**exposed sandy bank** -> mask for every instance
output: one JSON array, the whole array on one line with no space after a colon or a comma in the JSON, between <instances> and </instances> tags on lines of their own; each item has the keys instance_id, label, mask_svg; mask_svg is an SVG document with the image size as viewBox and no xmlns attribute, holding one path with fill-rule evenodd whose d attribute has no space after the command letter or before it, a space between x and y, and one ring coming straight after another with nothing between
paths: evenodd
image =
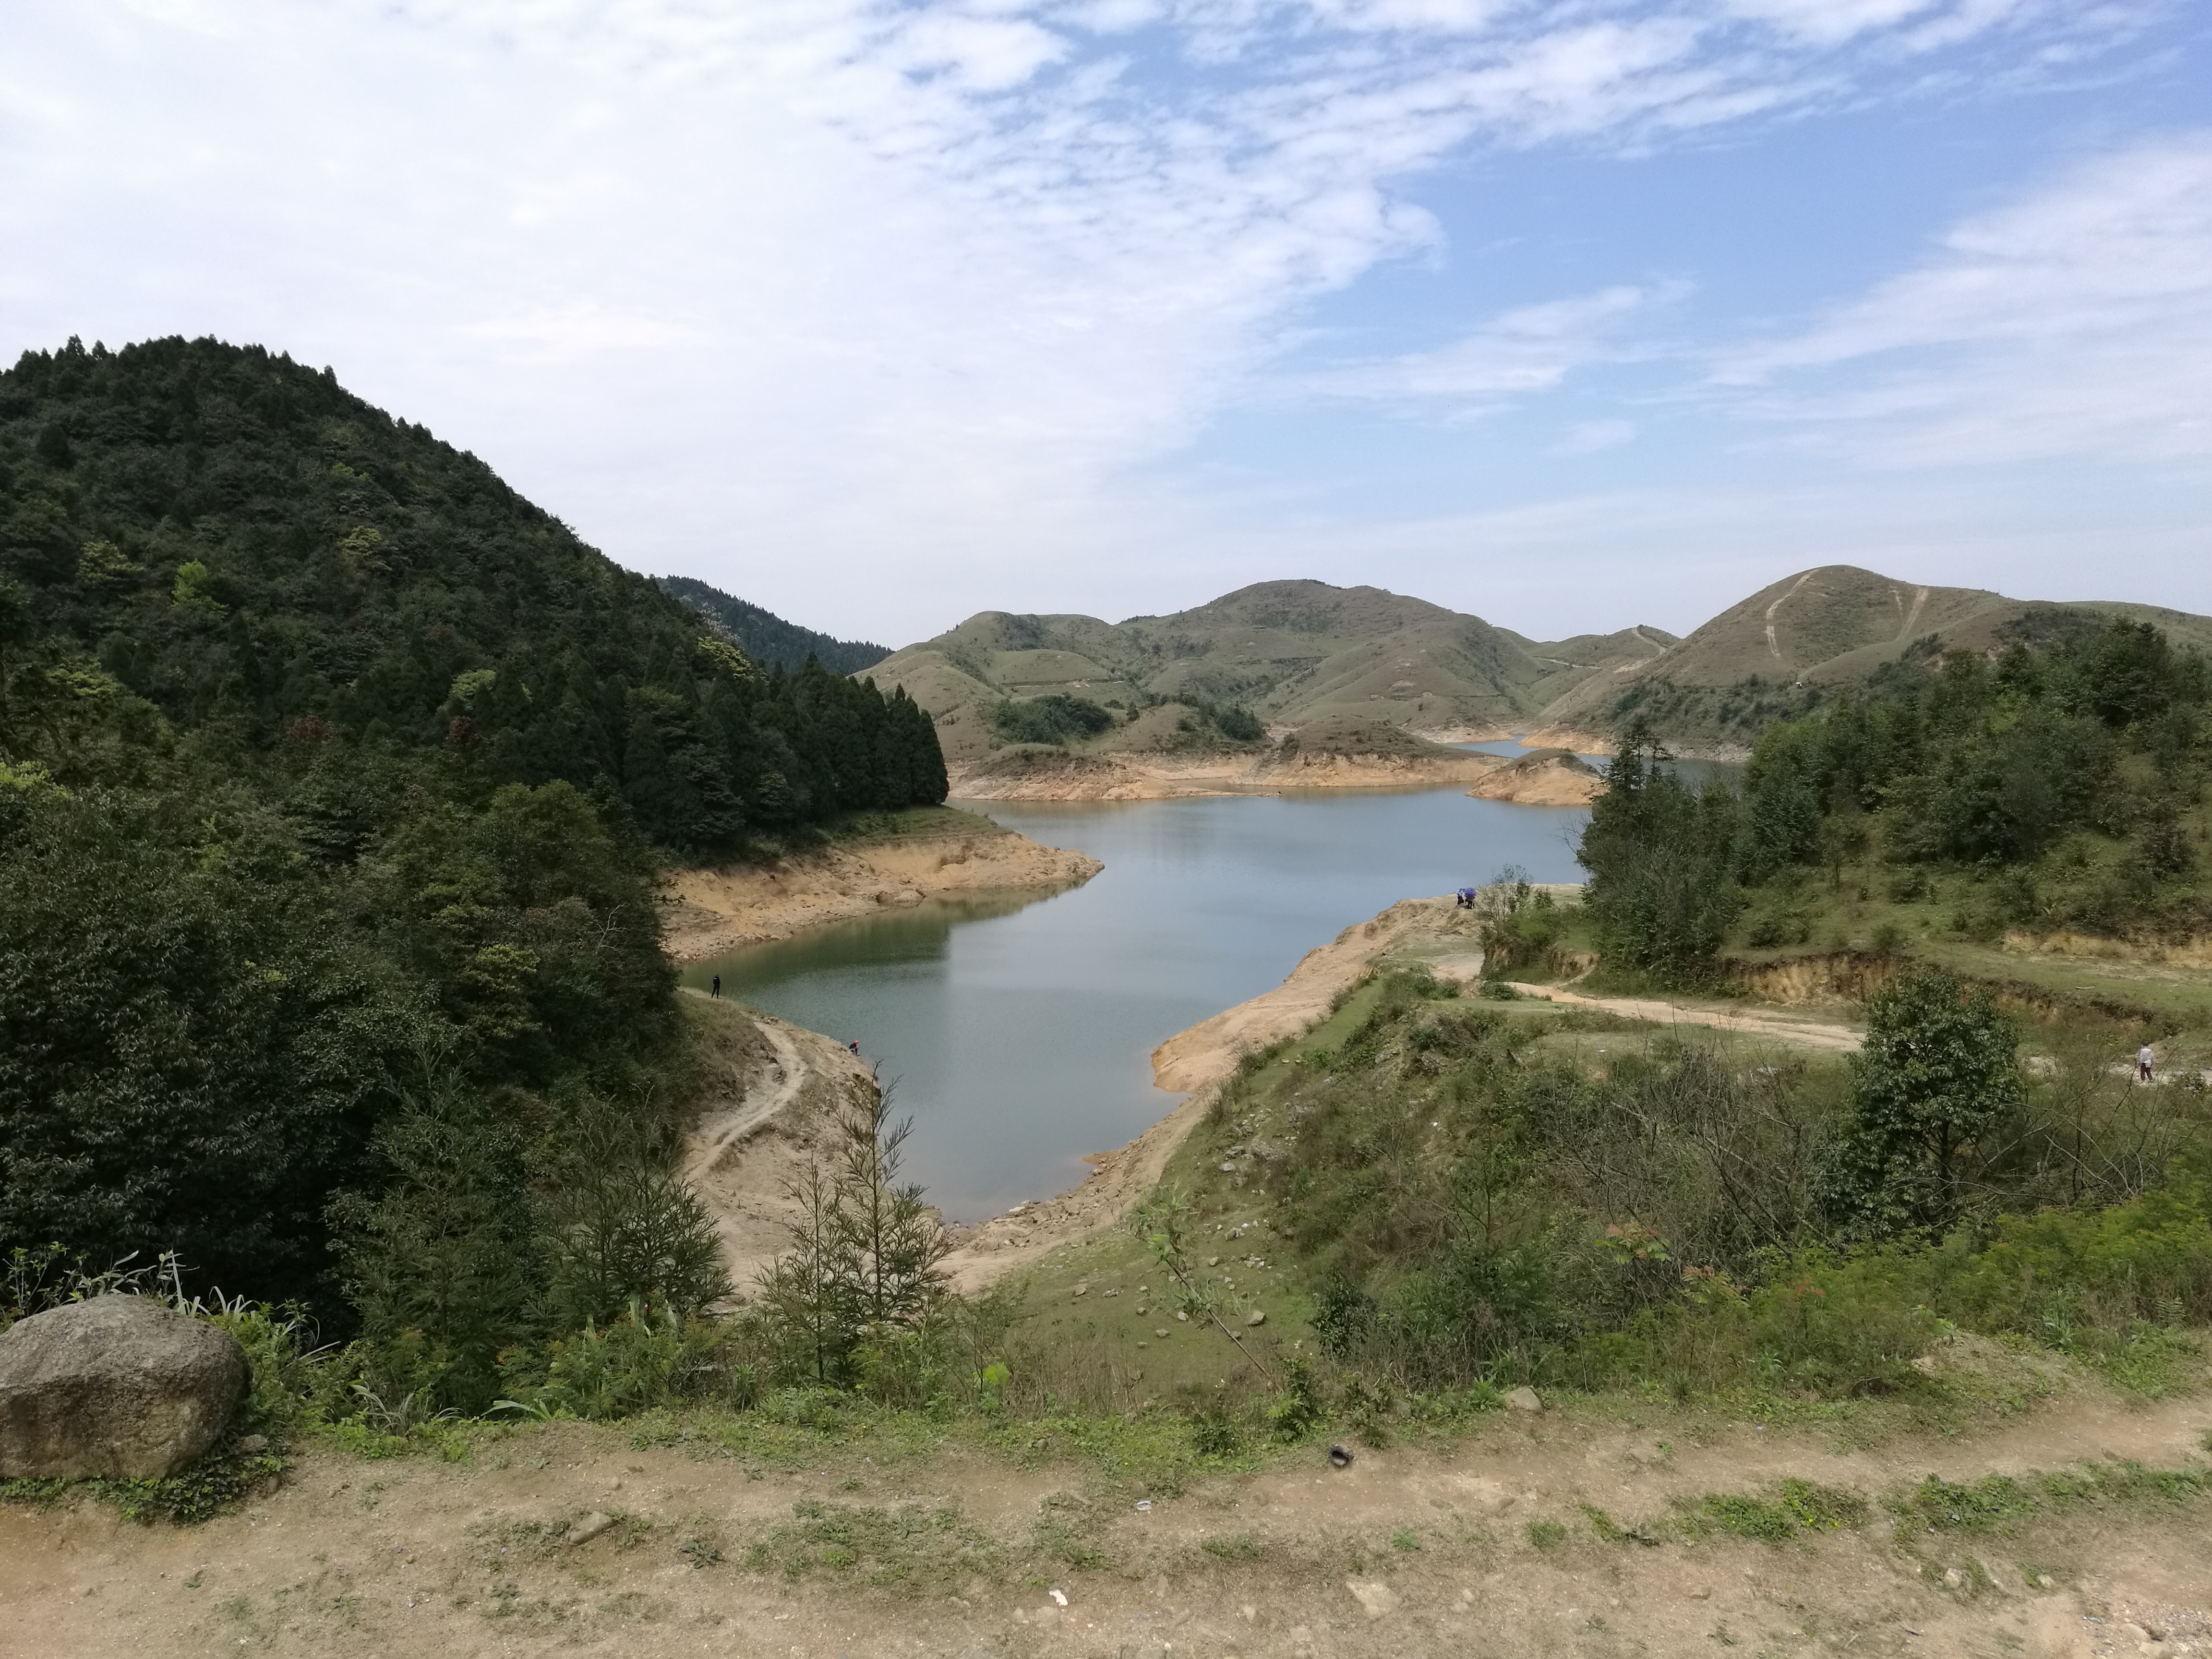
<instances>
[{"instance_id":1,"label":"exposed sandy bank","mask_svg":"<svg viewBox=\"0 0 2212 1659\"><path fill-rule=\"evenodd\" d=\"M1617 743L1613 738L1565 726L1555 726L1526 734L1520 740L1527 746L1533 748L1560 748L1577 754L1609 756L1617 752Z\"/></svg>"},{"instance_id":2,"label":"exposed sandy bank","mask_svg":"<svg viewBox=\"0 0 2212 1659\"><path fill-rule=\"evenodd\" d=\"M677 961L698 961L750 945L787 939L807 927L878 913L883 908L916 905L929 897L956 892L1079 885L1104 866L1082 852L1046 847L1010 830L987 824L947 835L887 838L848 842L766 865L682 870L669 876L662 894L663 948Z\"/></svg>"},{"instance_id":3,"label":"exposed sandy bank","mask_svg":"<svg viewBox=\"0 0 2212 1659\"><path fill-rule=\"evenodd\" d=\"M1273 749L1199 755L1084 755L999 757L958 770L951 780L951 795L963 800L1144 800L1279 792L1310 788L1383 788L1448 785L1477 781L1508 763L1500 757L1485 755L1353 755Z\"/></svg>"},{"instance_id":4,"label":"exposed sandy bank","mask_svg":"<svg viewBox=\"0 0 2212 1659\"><path fill-rule=\"evenodd\" d=\"M1541 750L1510 760L1504 768L1488 775L1467 792L1470 796L1532 805L1576 806L1589 805L1605 788L1603 777L1570 750Z\"/></svg>"}]
</instances>

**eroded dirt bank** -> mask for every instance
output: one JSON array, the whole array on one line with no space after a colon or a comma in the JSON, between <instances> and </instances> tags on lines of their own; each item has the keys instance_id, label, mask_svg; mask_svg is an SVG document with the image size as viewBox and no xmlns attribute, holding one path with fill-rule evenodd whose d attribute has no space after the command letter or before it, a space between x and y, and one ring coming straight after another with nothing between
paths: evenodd
<instances>
[{"instance_id":1,"label":"eroded dirt bank","mask_svg":"<svg viewBox=\"0 0 2212 1659\"><path fill-rule=\"evenodd\" d=\"M662 894L663 948L677 961L699 961L748 945L787 939L808 927L860 917L947 894L996 890L1072 886L1087 880L1104 866L1080 851L1051 848L980 819L970 825L939 834L855 841L763 865L679 870L668 878Z\"/></svg>"}]
</instances>

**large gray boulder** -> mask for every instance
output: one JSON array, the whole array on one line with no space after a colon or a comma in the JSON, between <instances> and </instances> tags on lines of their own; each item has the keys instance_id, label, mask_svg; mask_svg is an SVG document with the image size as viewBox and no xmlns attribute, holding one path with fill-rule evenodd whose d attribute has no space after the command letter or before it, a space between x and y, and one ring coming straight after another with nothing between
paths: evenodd
<instances>
[{"instance_id":1,"label":"large gray boulder","mask_svg":"<svg viewBox=\"0 0 2212 1659\"><path fill-rule=\"evenodd\" d=\"M248 1388L248 1367L241 1349L228 1332L143 1297L112 1295L59 1307L21 1321L0 1335L0 1476L159 1478L171 1474L205 1453L228 1429Z\"/></svg>"}]
</instances>

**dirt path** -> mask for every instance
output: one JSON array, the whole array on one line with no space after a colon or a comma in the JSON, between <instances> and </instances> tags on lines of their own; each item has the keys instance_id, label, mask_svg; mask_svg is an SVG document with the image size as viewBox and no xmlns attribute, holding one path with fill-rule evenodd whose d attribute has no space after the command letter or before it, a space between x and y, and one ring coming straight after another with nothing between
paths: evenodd
<instances>
[{"instance_id":1,"label":"dirt path","mask_svg":"<svg viewBox=\"0 0 2212 1659\"><path fill-rule=\"evenodd\" d=\"M731 1455L710 1440L647 1442L627 1425L522 1426L458 1464L420 1457L375 1462L319 1450L300 1458L279 1490L200 1528L131 1525L100 1505L0 1505L0 1653L46 1659L279 1654L301 1659L528 1659L556 1655L1073 1659L1440 1659L1463 1655L1623 1659L1720 1653L2094 1659L2149 1653L2194 1659L2212 1649L2212 1554L2203 1504L2092 1509L2070 1519L1979 1534L1896 1533L1877 1500L1934 1474L1955 1482L2127 1458L2156 1468L2200 1463L2212 1406L2199 1397L2134 1406L2094 1393L2061 1395L1977 1438L1933 1436L1853 1450L1820 1435L1649 1410L1639 1422L1583 1413L1501 1413L1458 1441L1369 1450L1333 1472L1317 1444L1281 1454L1260 1472L1200 1476L1182 1490L1146 1490L1042 1431L1026 1453L993 1451L972 1436L856 1437L841 1449ZM1753 1494L1788 1476L1850 1489L1874 1504L1866 1526L1771 1546L1723 1535L1646 1547L1597 1535L1592 1511L1623 1526L1680 1513L1710 1493ZM589 1516L607 1524L586 1542L562 1541Z\"/></svg>"},{"instance_id":2,"label":"dirt path","mask_svg":"<svg viewBox=\"0 0 2212 1659\"><path fill-rule=\"evenodd\" d=\"M696 1186L705 1179L735 1146L796 1101L808 1074L787 1023L764 1014L755 1020L775 1056L770 1066L751 1079L744 1099L697 1125L686 1144L682 1174Z\"/></svg>"},{"instance_id":3,"label":"dirt path","mask_svg":"<svg viewBox=\"0 0 2212 1659\"><path fill-rule=\"evenodd\" d=\"M1838 1024L1825 1024L1754 1009L1702 1007L1656 1000L1590 996L1547 985L1509 981L1517 993L1565 1005L1600 1009L1627 1018L1662 1024L1692 1024L1831 1052L1856 1053L1863 1044L1863 1034ZM1480 970L1479 958L1473 970L1463 970L1461 976L1471 978Z\"/></svg>"},{"instance_id":4,"label":"dirt path","mask_svg":"<svg viewBox=\"0 0 2212 1659\"><path fill-rule=\"evenodd\" d=\"M810 1164L831 1155L832 1129L843 1106L875 1090L872 1068L833 1038L732 1002L717 1005L720 1018L751 1023L766 1042L767 1054L756 1054L734 1097L706 1115L688 1139L682 1160L686 1178L712 1213L722 1241L725 1265L741 1297L749 1294L760 1271L787 1246L787 1226L798 1212L786 1189Z\"/></svg>"}]
</instances>

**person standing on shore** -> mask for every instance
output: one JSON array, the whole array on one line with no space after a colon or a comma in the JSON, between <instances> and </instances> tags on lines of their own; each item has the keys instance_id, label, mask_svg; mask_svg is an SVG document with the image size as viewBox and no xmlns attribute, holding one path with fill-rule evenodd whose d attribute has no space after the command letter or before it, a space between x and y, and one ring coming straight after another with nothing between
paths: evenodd
<instances>
[{"instance_id":1,"label":"person standing on shore","mask_svg":"<svg viewBox=\"0 0 2212 1659\"><path fill-rule=\"evenodd\" d=\"M2141 1046L2136 1058L2137 1065L2137 1079L2140 1083L2149 1084L2154 1081L2154 1051L2152 1044L2148 1041Z\"/></svg>"},{"instance_id":2,"label":"person standing on shore","mask_svg":"<svg viewBox=\"0 0 2212 1659\"><path fill-rule=\"evenodd\" d=\"M711 995L715 998L720 998L721 981L718 973L711 976Z\"/></svg>"}]
</instances>

